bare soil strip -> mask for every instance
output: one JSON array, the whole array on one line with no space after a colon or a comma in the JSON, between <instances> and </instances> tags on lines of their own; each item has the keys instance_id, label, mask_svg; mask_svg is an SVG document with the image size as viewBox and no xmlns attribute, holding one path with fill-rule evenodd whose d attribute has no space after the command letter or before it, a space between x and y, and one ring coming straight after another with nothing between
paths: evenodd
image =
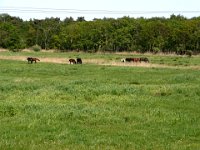
<instances>
[{"instance_id":1,"label":"bare soil strip","mask_svg":"<svg viewBox=\"0 0 200 150\"><path fill-rule=\"evenodd\" d=\"M160 64L144 63L145 62L139 63L124 63L119 61L119 62L114 61L110 61L102 59L84 59L83 62L85 64L94 64L110 66L118 66L135 67L139 67L156 68L166 68L183 69L191 69L200 70L200 66L173 66ZM65 64L69 64L69 58L39 58L40 60L40 62L53 63ZM0 56L0 59L5 60L17 60L27 62L27 57L25 56Z\"/></svg>"}]
</instances>

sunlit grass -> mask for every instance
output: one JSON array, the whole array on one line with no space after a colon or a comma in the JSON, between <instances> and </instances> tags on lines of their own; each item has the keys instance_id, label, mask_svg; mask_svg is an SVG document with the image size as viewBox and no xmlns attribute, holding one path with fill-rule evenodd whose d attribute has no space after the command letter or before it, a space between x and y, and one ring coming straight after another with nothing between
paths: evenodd
<instances>
[{"instance_id":1,"label":"sunlit grass","mask_svg":"<svg viewBox=\"0 0 200 150\"><path fill-rule=\"evenodd\" d=\"M159 68L151 67L147 68L141 67L111 66L105 66L89 64L75 65L45 63L29 64L25 61L0 60L0 149L121 149L200 149L200 112L199 108L200 104L200 71L192 69ZM153 61L157 62L156 57L152 56ZM38 53L42 57L47 57L44 54ZM168 59L163 57L162 59Z\"/></svg>"}]
</instances>

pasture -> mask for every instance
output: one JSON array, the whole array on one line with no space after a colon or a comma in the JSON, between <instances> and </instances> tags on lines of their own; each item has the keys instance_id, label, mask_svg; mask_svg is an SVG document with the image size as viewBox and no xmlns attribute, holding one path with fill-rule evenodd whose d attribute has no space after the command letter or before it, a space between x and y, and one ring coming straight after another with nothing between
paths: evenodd
<instances>
[{"instance_id":1,"label":"pasture","mask_svg":"<svg viewBox=\"0 0 200 150\"><path fill-rule=\"evenodd\" d=\"M129 54L97 54L75 53L62 53L24 52L18 53L0 52L0 149L28 149L32 150L37 149L110 149L125 149L138 150L157 149L161 150L192 149L200 149L200 68L200 56L195 56L190 58L177 56L165 56L147 55L150 60L148 67L138 65L134 66L124 64L117 61ZM81 57L84 64L69 65L67 58L74 58ZM41 61L35 64L27 64L26 56L40 57ZM48 61L44 62L43 60L57 60L58 63ZM104 65L99 65L100 61Z\"/></svg>"}]
</instances>

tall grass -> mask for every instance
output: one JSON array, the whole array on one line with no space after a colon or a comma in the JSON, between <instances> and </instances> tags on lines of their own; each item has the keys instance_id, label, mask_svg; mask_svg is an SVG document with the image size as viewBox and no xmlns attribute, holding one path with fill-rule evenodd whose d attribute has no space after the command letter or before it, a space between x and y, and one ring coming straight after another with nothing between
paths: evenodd
<instances>
[{"instance_id":1,"label":"tall grass","mask_svg":"<svg viewBox=\"0 0 200 150\"><path fill-rule=\"evenodd\" d=\"M200 147L200 86L200 71L192 69L149 68L114 66L103 66L88 64L78 65L56 64L47 63L27 64L27 62L6 60L0 60L0 149L121 149L199 149Z\"/></svg>"}]
</instances>

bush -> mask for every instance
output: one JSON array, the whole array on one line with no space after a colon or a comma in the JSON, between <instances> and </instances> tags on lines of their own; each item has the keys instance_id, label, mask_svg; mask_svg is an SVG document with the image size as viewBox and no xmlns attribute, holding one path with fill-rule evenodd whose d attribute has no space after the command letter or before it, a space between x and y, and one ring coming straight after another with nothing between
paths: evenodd
<instances>
[{"instance_id":1,"label":"bush","mask_svg":"<svg viewBox=\"0 0 200 150\"><path fill-rule=\"evenodd\" d=\"M22 50L14 47L9 47L9 51L16 52L20 52Z\"/></svg>"},{"instance_id":2,"label":"bush","mask_svg":"<svg viewBox=\"0 0 200 150\"><path fill-rule=\"evenodd\" d=\"M160 48L156 47L152 47L154 48L152 49L154 54L158 54L156 53L160 52Z\"/></svg>"},{"instance_id":3,"label":"bush","mask_svg":"<svg viewBox=\"0 0 200 150\"><path fill-rule=\"evenodd\" d=\"M187 56L190 57L192 56L192 51L191 50L187 50L186 53Z\"/></svg>"},{"instance_id":4,"label":"bush","mask_svg":"<svg viewBox=\"0 0 200 150\"><path fill-rule=\"evenodd\" d=\"M41 51L41 47L40 46L36 44L36 45L33 46L32 49L33 50L36 52L37 52Z\"/></svg>"}]
</instances>

